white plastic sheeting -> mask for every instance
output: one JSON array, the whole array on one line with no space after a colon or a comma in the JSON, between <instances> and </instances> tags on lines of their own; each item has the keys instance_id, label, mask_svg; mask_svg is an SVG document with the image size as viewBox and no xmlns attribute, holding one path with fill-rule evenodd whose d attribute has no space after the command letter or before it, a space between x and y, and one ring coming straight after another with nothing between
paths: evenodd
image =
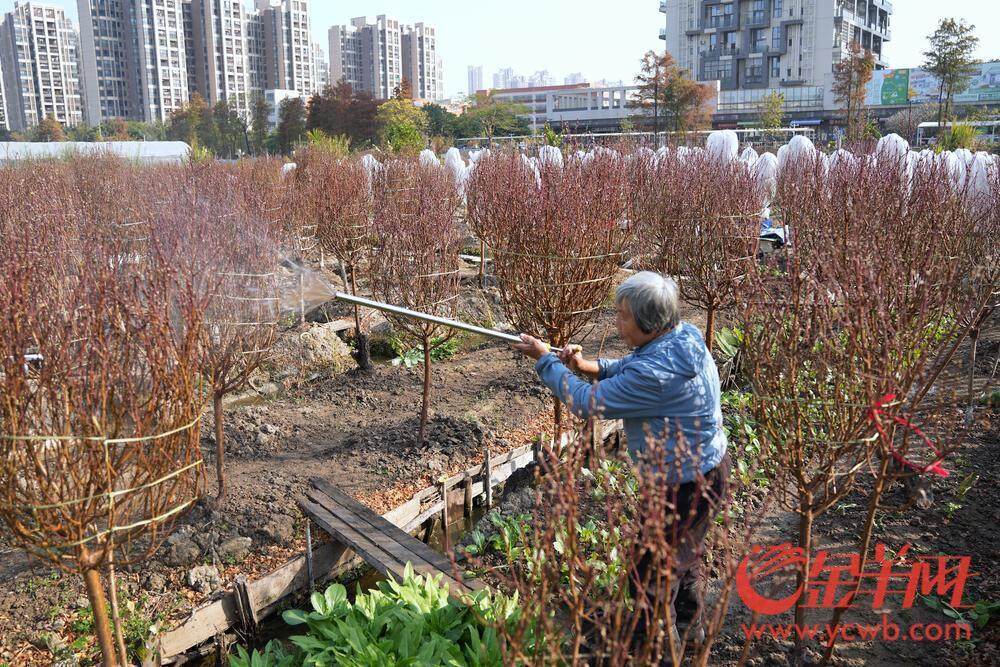
<instances>
[{"instance_id":1,"label":"white plastic sheeting","mask_svg":"<svg viewBox=\"0 0 1000 667\"><path fill-rule=\"evenodd\" d=\"M560 149L554 146L545 145L539 148L538 153L538 159L541 164L552 166L563 167L563 155Z\"/></svg>"},{"instance_id":2,"label":"white plastic sheeting","mask_svg":"<svg viewBox=\"0 0 1000 667\"><path fill-rule=\"evenodd\" d=\"M0 162L6 162L37 159L57 159L77 155L111 155L126 159L145 163L174 164L186 162L190 158L191 148L187 143L178 141L127 141L123 142L0 142Z\"/></svg>"},{"instance_id":3,"label":"white plastic sheeting","mask_svg":"<svg viewBox=\"0 0 1000 667\"><path fill-rule=\"evenodd\" d=\"M427 149L423 149L419 155L419 160L421 165L426 167L433 166L441 166L441 163L434 151Z\"/></svg>"},{"instance_id":4,"label":"white plastic sheeting","mask_svg":"<svg viewBox=\"0 0 1000 667\"><path fill-rule=\"evenodd\" d=\"M739 139L736 133L732 130L718 130L710 133L706 141L706 150L713 159L720 162L733 162L737 157L739 149Z\"/></svg>"},{"instance_id":5,"label":"white plastic sheeting","mask_svg":"<svg viewBox=\"0 0 1000 667\"><path fill-rule=\"evenodd\" d=\"M759 156L754 167L754 175L760 187L764 189L768 194L768 200L772 199L775 195L777 186L777 178L779 170L779 162L777 157L773 153L766 152Z\"/></svg>"}]
</instances>

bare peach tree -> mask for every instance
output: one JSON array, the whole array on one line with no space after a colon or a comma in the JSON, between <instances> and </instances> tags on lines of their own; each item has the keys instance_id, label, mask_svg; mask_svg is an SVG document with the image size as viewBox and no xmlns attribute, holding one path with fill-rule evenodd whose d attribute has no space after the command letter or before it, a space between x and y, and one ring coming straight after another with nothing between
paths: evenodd
<instances>
[{"instance_id":1,"label":"bare peach tree","mask_svg":"<svg viewBox=\"0 0 1000 667\"><path fill-rule=\"evenodd\" d=\"M459 201L454 181L448 172L438 165L423 165L413 160L400 159L387 162L380 171L374 184L373 220L371 237L370 280L374 294L386 302L441 317L454 317L458 305L459 287L459 254L462 238L456 224L456 212ZM421 347L423 359L423 395L417 439L419 443L426 444L430 400L432 351L452 337L454 331L436 324L399 317L390 316L401 333Z\"/></svg>"},{"instance_id":2,"label":"bare peach tree","mask_svg":"<svg viewBox=\"0 0 1000 667\"><path fill-rule=\"evenodd\" d=\"M829 169L818 154L790 158L779 180L778 201L795 240L788 254L755 275L754 287L740 303L744 333L744 368L751 385L762 450L777 464L784 503L799 515L797 584L804 586L810 566L815 520L853 490L860 472L875 473L866 515L859 534L858 555L864 565L877 512L887 484L901 475L934 471L948 450L943 442L929 452L913 431L904 427L908 406L943 340L949 339L956 329L955 308L961 309L961 263L948 246L968 230L965 202L933 165L901 179L899 163L888 159L842 161ZM796 603L795 623L805 623L805 596ZM857 231L879 228L879 245ZM902 473L892 468L892 461L906 461ZM795 653L800 656L805 644L799 639ZM952 235L949 240L938 243L940 235ZM924 409L922 417L930 420L932 412Z\"/></svg>"},{"instance_id":3,"label":"bare peach tree","mask_svg":"<svg viewBox=\"0 0 1000 667\"><path fill-rule=\"evenodd\" d=\"M95 227L94 218L78 214L36 217L28 227L20 216L0 220L5 271L0 280L0 395L0 431L3 441L0 462L0 518L14 540L30 552L66 570L83 574L105 665L127 664L127 656L117 654L111 636L100 573L108 565L153 552L180 514L197 499L204 481L199 445L198 351L201 313L178 300L171 269L147 258L137 260L123 237ZM21 192L48 204L61 199L61 192ZM41 243L48 251L42 255L35 250ZM27 191L38 185L30 176Z\"/></svg>"},{"instance_id":4,"label":"bare peach tree","mask_svg":"<svg viewBox=\"0 0 1000 667\"><path fill-rule=\"evenodd\" d=\"M494 152L478 159L466 185L470 214L491 253L502 304L509 321L523 332L541 336L556 346L564 346L591 324L610 293L628 244L626 162L618 152L606 148L581 157L533 161L516 152ZM554 407L557 430L561 422L561 407L557 399Z\"/></svg>"},{"instance_id":5,"label":"bare peach tree","mask_svg":"<svg viewBox=\"0 0 1000 667\"><path fill-rule=\"evenodd\" d=\"M301 188L312 218L317 224L316 234L323 249L337 258L345 288L349 288L352 294L357 295L358 286L357 279L359 270L366 260L369 246L368 237L372 213L372 188L367 172L358 160L321 153L309 158L307 164L298 175L297 187ZM354 305L355 340L357 344L357 363L362 370L371 370L371 365L368 338L362 331L359 307Z\"/></svg>"},{"instance_id":6,"label":"bare peach tree","mask_svg":"<svg viewBox=\"0 0 1000 667\"><path fill-rule=\"evenodd\" d=\"M748 164L738 160L720 159L709 152L681 152L674 150L640 160L633 175L636 186L633 193L639 264L676 277L680 293L685 302L703 309L706 314L705 337L709 349L713 348L717 313L735 304L738 291L756 267L763 202Z\"/></svg>"}]
</instances>

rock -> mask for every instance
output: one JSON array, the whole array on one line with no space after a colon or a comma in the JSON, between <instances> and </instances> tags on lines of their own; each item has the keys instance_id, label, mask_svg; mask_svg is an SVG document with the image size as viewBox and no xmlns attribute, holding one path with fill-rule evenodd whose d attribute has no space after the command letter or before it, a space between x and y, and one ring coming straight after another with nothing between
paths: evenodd
<instances>
[{"instance_id":1,"label":"rock","mask_svg":"<svg viewBox=\"0 0 1000 667\"><path fill-rule=\"evenodd\" d=\"M246 559L253 541L248 537L234 537L225 541L218 547L217 552L220 559L229 562L239 562Z\"/></svg>"},{"instance_id":2,"label":"rock","mask_svg":"<svg viewBox=\"0 0 1000 667\"><path fill-rule=\"evenodd\" d=\"M166 549L166 555L165 560L169 565L178 566L186 565L199 558L202 551L201 547L191 538L194 529L189 526L184 526L167 538L165 543Z\"/></svg>"},{"instance_id":3,"label":"rock","mask_svg":"<svg viewBox=\"0 0 1000 667\"><path fill-rule=\"evenodd\" d=\"M258 391L261 395L268 396L274 396L280 392L280 386L273 382L267 382L260 386Z\"/></svg>"},{"instance_id":4,"label":"rock","mask_svg":"<svg viewBox=\"0 0 1000 667\"><path fill-rule=\"evenodd\" d=\"M436 459L432 459L427 461L426 465L429 470L438 472L443 471L443 465L441 461Z\"/></svg>"},{"instance_id":5,"label":"rock","mask_svg":"<svg viewBox=\"0 0 1000 667\"><path fill-rule=\"evenodd\" d=\"M149 592L160 593L166 588L167 584L166 578L161 574L153 572L146 575L143 579L142 585L143 589Z\"/></svg>"},{"instance_id":6,"label":"rock","mask_svg":"<svg viewBox=\"0 0 1000 667\"><path fill-rule=\"evenodd\" d=\"M191 569L188 573L187 577L188 585L193 589L202 593L210 593L220 587L222 583L221 577L215 567L210 565L203 565Z\"/></svg>"},{"instance_id":7,"label":"rock","mask_svg":"<svg viewBox=\"0 0 1000 667\"><path fill-rule=\"evenodd\" d=\"M75 602L75 607L78 609L85 609L90 607L90 603L87 597L83 596L77 598Z\"/></svg>"},{"instance_id":8,"label":"rock","mask_svg":"<svg viewBox=\"0 0 1000 667\"><path fill-rule=\"evenodd\" d=\"M264 536L276 544L283 545L290 543L294 538L294 528L295 521L292 517L282 514L276 515L259 530Z\"/></svg>"},{"instance_id":9,"label":"rock","mask_svg":"<svg viewBox=\"0 0 1000 667\"><path fill-rule=\"evenodd\" d=\"M64 628L66 624L65 620L61 618L56 618L52 623L52 629L58 631Z\"/></svg>"}]
</instances>

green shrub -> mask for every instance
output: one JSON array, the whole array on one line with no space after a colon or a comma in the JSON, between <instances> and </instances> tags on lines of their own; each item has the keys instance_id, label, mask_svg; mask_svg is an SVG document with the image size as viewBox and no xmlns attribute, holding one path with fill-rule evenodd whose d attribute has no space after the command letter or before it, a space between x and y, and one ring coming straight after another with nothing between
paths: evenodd
<instances>
[{"instance_id":1,"label":"green shrub","mask_svg":"<svg viewBox=\"0 0 1000 667\"><path fill-rule=\"evenodd\" d=\"M297 651L291 655L277 642L272 642L261 652L248 653L243 649L230 659L230 667L278 667L334 665L349 665L359 667L390 665L417 665L490 666L503 664L497 625L516 623L518 618L517 599L486 591L477 592L462 602L451 598L447 588L441 584L442 574L435 577L417 575L408 564L402 582L389 579L380 583L377 589L358 593L353 604L348 600L345 586L333 584L322 594L316 593L311 596L312 611L292 610L282 614L286 624L308 628L308 634L290 637Z\"/></svg>"}]
</instances>

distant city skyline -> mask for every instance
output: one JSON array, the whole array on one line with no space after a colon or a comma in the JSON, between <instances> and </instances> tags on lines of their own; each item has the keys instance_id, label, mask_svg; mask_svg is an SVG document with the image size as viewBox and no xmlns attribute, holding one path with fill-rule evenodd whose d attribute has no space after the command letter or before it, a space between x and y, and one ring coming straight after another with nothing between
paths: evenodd
<instances>
[{"instance_id":1,"label":"distant city skyline","mask_svg":"<svg viewBox=\"0 0 1000 667\"><path fill-rule=\"evenodd\" d=\"M656 0L632 0L628 3L556 0L543 3L516 0L498 5L490 3L460 3L430 0L419 3L390 0L375 5L368 0L345 0L335 3L313 0L310 4L312 40L324 46L328 28L357 16L391 15L406 23L425 22L437 28L444 73L444 94L449 97L467 93L469 66L483 65L484 84L492 83L492 74L505 66L527 74L546 68L560 83L569 74L582 72L587 80L633 80L643 53L651 49L662 52L664 45L657 35L665 23ZM897 0L892 25L893 36L885 51L891 67L918 67L923 61L922 51L926 49L926 36L932 32L941 17L961 18L976 25L981 44L975 56L984 60L1000 59L1000 50L991 34L1000 23L1000 3L969 0L957 0L945 6L934 0ZM45 4L64 8L68 16L79 26L76 0L51 0ZM0 13L12 10L14 0L0 0Z\"/></svg>"}]
</instances>

